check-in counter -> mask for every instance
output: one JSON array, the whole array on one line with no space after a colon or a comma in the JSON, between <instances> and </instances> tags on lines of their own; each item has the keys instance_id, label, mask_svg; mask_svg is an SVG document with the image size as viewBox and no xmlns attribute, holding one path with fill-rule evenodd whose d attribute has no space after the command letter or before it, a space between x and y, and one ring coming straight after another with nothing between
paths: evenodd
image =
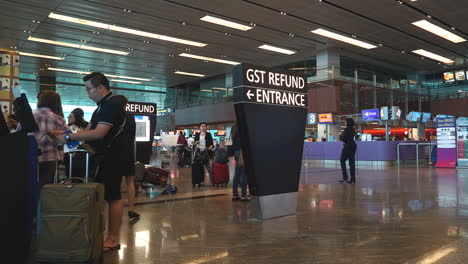
<instances>
[{"instance_id":1,"label":"check-in counter","mask_svg":"<svg viewBox=\"0 0 468 264\"><path fill-rule=\"evenodd\" d=\"M416 143L419 141L356 141L357 146L356 159L356 164L359 166L376 166L376 167L396 164L397 158L397 144L402 143ZM304 142L303 160L309 163L326 164L336 165L339 164L340 157L343 146L342 142L337 141L335 142ZM412 161L416 160L416 146L412 145L402 145L400 148L400 161ZM424 157L425 151L424 147L419 147L419 156L420 158Z\"/></svg>"}]
</instances>

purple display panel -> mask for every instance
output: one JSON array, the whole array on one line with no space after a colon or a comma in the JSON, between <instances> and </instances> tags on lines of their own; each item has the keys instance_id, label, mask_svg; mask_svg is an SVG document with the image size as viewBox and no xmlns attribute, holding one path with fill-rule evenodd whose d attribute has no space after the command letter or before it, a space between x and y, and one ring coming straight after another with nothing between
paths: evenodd
<instances>
[{"instance_id":1,"label":"purple display panel","mask_svg":"<svg viewBox=\"0 0 468 264\"><path fill-rule=\"evenodd\" d=\"M380 115L379 113L379 109L369 109L367 110L362 110L362 117L363 121L372 121L379 120Z\"/></svg>"},{"instance_id":2,"label":"purple display panel","mask_svg":"<svg viewBox=\"0 0 468 264\"><path fill-rule=\"evenodd\" d=\"M456 122L454 117L450 117L446 118L437 118L436 122L437 124L437 160L436 167L452 168L456 167L457 156L456 127Z\"/></svg>"}]
</instances>

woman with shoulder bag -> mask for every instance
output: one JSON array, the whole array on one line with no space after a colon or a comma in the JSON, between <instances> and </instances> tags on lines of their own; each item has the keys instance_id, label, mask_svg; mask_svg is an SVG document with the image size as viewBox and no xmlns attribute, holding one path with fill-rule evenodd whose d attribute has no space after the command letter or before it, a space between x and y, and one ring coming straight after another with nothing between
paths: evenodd
<instances>
[{"instance_id":1,"label":"woman with shoulder bag","mask_svg":"<svg viewBox=\"0 0 468 264\"><path fill-rule=\"evenodd\" d=\"M198 155L203 156L201 155L208 157L204 159L203 165L207 168L210 177L211 183L212 181L212 176L211 161L210 157L211 157L210 151L212 150L213 146L213 139L211 133L207 131L207 125L205 122L201 122L200 125L200 130L201 132L196 133L194 146L198 147L200 151ZM195 159L197 158L196 156Z\"/></svg>"}]
</instances>

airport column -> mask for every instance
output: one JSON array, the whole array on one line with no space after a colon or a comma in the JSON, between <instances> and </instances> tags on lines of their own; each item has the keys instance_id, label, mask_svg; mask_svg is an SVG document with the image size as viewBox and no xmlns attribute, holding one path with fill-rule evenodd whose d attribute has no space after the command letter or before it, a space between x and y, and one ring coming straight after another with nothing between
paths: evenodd
<instances>
[{"instance_id":1,"label":"airport column","mask_svg":"<svg viewBox=\"0 0 468 264\"><path fill-rule=\"evenodd\" d=\"M18 78L19 74L19 54L14 52L4 51L0 51L0 105L2 113L5 117L12 113L13 89L14 88L19 86L19 82Z\"/></svg>"},{"instance_id":2,"label":"airport column","mask_svg":"<svg viewBox=\"0 0 468 264\"><path fill-rule=\"evenodd\" d=\"M305 75L287 71L281 71L253 65L243 64L235 67L233 72L234 96L234 101L246 171L254 210L255 217L259 219L266 219L295 214L297 202L307 111L307 80Z\"/></svg>"}]
</instances>

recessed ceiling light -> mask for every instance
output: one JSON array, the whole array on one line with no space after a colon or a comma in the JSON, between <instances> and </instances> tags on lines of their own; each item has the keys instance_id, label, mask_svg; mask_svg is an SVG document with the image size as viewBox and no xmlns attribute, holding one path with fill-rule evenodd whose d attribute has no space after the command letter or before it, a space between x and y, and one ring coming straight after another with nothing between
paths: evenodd
<instances>
[{"instance_id":1,"label":"recessed ceiling light","mask_svg":"<svg viewBox=\"0 0 468 264\"><path fill-rule=\"evenodd\" d=\"M115 50L100 48L89 46L64 42L50 40L32 37L31 36L27 38L29 39L27 40L33 41L50 44L56 45L69 47L79 49L89 50L93 51L109 53L121 55L128 55L128 52L124 52Z\"/></svg>"},{"instance_id":2,"label":"recessed ceiling light","mask_svg":"<svg viewBox=\"0 0 468 264\"><path fill-rule=\"evenodd\" d=\"M466 41L467 40L455 34L436 25L426 20L421 20L411 23L414 25L431 33L448 40L454 43L458 43Z\"/></svg>"},{"instance_id":3,"label":"recessed ceiling light","mask_svg":"<svg viewBox=\"0 0 468 264\"><path fill-rule=\"evenodd\" d=\"M252 27L248 26L238 23L223 19L207 15L201 18L200 19L200 20L216 24L223 26L232 28L240 30L245 31L252 29Z\"/></svg>"},{"instance_id":4,"label":"recessed ceiling light","mask_svg":"<svg viewBox=\"0 0 468 264\"><path fill-rule=\"evenodd\" d=\"M419 50L413 50L412 52L419 55L429 58L434 60L439 61L446 64L452 64L456 61L454 61L450 59L436 54L422 49L417 49Z\"/></svg>"},{"instance_id":5,"label":"recessed ceiling light","mask_svg":"<svg viewBox=\"0 0 468 264\"><path fill-rule=\"evenodd\" d=\"M352 38L342 35L336 33L321 28L311 31L313 33L324 36L330 38L340 41L357 46L367 49L372 49L378 47L374 45L366 42L365 42Z\"/></svg>"},{"instance_id":6,"label":"recessed ceiling light","mask_svg":"<svg viewBox=\"0 0 468 264\"><path fill-rule=\"evenodd\" d=\"M122 80L112 79L109 81L116 82L126 83L135 84L141 84L141 82L132 81Z\"/></svg>"},{"instance_id":7,"label":"recessed ceiling light","mask_svg":"<svg viewBox=\"0 0 468 264\"><path fill-rule=\"evenodd\" d=\"M184 57L185 57L202 60L207 61L222 63L227 64L233 65L237 65L241 63L238 62L231 61L227 60L224 60L213 58L202 56L195 55L186 53L182 53L178 55Z\"/></svg>"},{"instance_id":8,"label":"recessed ceiling light","mask_svg":"<svg viewBox=\"0 0 468 264\"><path fill-rule=\"evenodd\" d=\"M74 23L100 28L130 34L151 38L172 42L188 45L202 47L206 46L208 44L188 40L157 34L143 31L124 27L117 26L109 24L92 21L73 17L56 14L55 15L52 11L49 15L50 18L56 19L69 22Z\"/></svg>"},{"instance_id":9,"label":"recessed ceiling light","mask_svg":"<svg viewBox=\"0 0 468 264\"><path fill-rule=\"evenodd\" d=\"M65 58L52 56L37 54L23 52L19 52L20 55L25 56L37 57L51 59L58 60L62 60Z\"/></svg>"},{"instance_id":10,"label":"recessed ceiling light","mask_svg":"<svg viewBox=\"0 0 468 264\"><path fill-rule=\"evenodd\" d=\"M185 75L199 77L205 77L205 75L201 74L193 73L178 71L173 72L176 74Z\"/></svg>"},{"instance_id":11,"label":"recessed ceiling light","mask_svg":"<svg viewBox=\"0 0 468 264\"><path fill-rule=\"evenodd\" d=\"M282 48L276 47L269 45L265 44L258 47L259 48L272 51L289 55L297 53L294 51Z\"/></svg>"}]
</instances>

